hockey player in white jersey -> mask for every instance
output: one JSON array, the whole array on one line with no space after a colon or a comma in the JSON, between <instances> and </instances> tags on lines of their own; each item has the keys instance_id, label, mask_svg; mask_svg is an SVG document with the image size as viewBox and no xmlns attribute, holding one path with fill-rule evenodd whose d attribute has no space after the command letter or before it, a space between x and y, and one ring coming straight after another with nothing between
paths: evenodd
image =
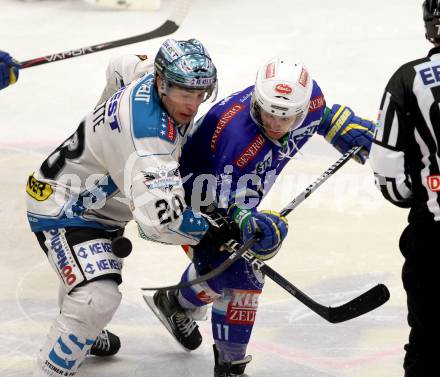
<instances>
[{"instance_id":1,"label":"hockey player in white jersey","mask_svg":"<svg viewBox=\"0 0 440 377\"><path fill-rule=\"evenodd\" d=\"M112 240L122 235L124 227L134 217L144 238L169 244L195 244L206 242L220 245L230 239L233 223L220 215L209 217L194 212L186 206L178 165L181 149L200 104L215 95L217 83L216 69L207 51L199 41L192 39L187 41L168 40L163 43L155 59L154 71L141 76L126 87L119 81L120 89L85 117L74 134L58 147L29 178L27 184L27 213L31 228L61 281L60 296L60 313L54 322L39 355L34 376L74 376L87 354L111 355L117 352L120 344L118 337L104 330L119 305L122 296L117 287L121 282L122 260L113 253Z\"/></svg>"}]
</instances>

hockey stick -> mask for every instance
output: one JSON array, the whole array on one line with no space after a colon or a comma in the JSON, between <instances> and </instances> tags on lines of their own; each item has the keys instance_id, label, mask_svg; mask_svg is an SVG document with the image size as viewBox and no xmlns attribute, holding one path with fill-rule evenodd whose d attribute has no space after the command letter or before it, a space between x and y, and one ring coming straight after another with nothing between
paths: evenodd
<instances>
[{"instance_id":1,"label":"hockey stick","mask_svg":"<svg viewBox=\"0 0 440 377\"><path fill-rule=\"evenodd\" d=\"M176 0L174 6L174 11L164 23L155 29L147 33L114 41L85 47L49 55L20 62L22 68L28 68L43 64L50 63L101 51L153 39L169 35L178 30L182 23L190 7L192 0Z\"/></svg>"},{"instance_id":2,"label":"hockey stick","mask_svg":"<svg viewBox=\"0 0 440 377\"><path fill-rule=\"evenodd\" d=\"M220 270L224 271L226 263L227 267L240 257L244 258L252 265L259 270L300 301L306 306L326 320L331 323L340 323L355 318L375 309L388 301L390 294L386 286L382 284L377 285L346 303L336 307L327 307L317 302L307 295L270 267L260 260L248 249L255 240L251 239L237 251L231 254L230 258L216 269L207 274L188 282L167 287L155 288L141 288L144 290L163 290L184 288L191 285L197 284L197 279L201 282L205 281L206 277L211 278L212 273ZM324 182L347 162L351 156L360 151L361 147L354 147L345 154L329 168L305 190L285 207L281 213L286 216L301 203Z\"/></svg>"},{"instance_id":3,"label":"hockey stick","mask_svg":"<svg viewBox=\"0 0 440 377\"><path fill-rule=\"evenodd\" d=\"M236 251L231 254L228 259L216 268L207 273L187 282L183 282L173 285L158 287L151 287L141 288L141 290L165 290L182 289L204 282L217 276L238 260L247 250L251 248L257 239L251 238L242 246ZM284 217L291 212L309 196L331 176L338 170L355 154L361 150L361 147L353 147L343 155L319 177L300 194L287 205L281 212Z\"/></svg>"},{"instance_id":4,"label":"hockey stick","mask_svg":"<svg viewBox=\"0 0 440 377\"><path fill-rule=\"evenodd\" d=\"M245 259L252 265L263 273L314 312L326 320L331 323L338 323L350 320L373 310L380 306L389 300L390 296L388 288L384 284L379 284L344 304L334 307L327 307L317 302L300 290L281 275L255 256L250 250L246 250L241 256ZM345 154L327 170L305 190L285 207L280 213L285 216L288 214L300 204L315 190L346 163L351 156L361 151L361 147L354 147Z\"/></svg>"},{"instance_id":5,"label":"hockey stick","mask_svg":"<svg viewBox=\"0 0 440 377\"><path fill-rule=\"evenodd\" d=\"M249 249L241 256L245 259L253 266L259 270L292 295L317 314L326 320L331 323L340 323L355 318L373 310L387 302L390 296L388 288L384 284L379 284L344 304L334 307L327 307L317 302L303 292L261 260L257 259L251 251Z\"/></svg>"}]
</instances>

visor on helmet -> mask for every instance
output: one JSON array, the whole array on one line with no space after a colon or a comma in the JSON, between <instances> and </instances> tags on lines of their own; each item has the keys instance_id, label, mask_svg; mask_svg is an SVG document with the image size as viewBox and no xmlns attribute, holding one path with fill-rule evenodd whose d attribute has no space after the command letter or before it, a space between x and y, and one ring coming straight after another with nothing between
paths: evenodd
<instances>
[{"instance_id":1,"label":"visor on helmet","mask_svg":"<svg viewBox=\"0 0 440 377\"><path fill-rule=\"evenodd\" d=\"M214 100L217 94L212 92L218 87L204 89L200 89L188 88L170 83L164 80L163 80L160 88L159 89L159 93L168 97L175 102L183 104L192 104L197 103L198 105L209 100Z\"/></svg>"},{"instance_id":2,"label":"visor on helmet","mask_svg":"<svg viewBox=\"0 0 440 377\"><path fill-rule=\"evenodd\" d=\"M202 44L202 43L195 39L191 39L187 41L176 41L172 39L168 39L162 45L155 59L155 66L157 74L162 78L166 85L162 88L162 92L168 95L169 90L174 86L190 90L201 90L205 91L204 102L210 98L214 101L217 91L217 72L209 54Z\"/></svg>"},{"instance_id":3,"label":"visor on helmet","mask_svg":"<svg viewBox=\"0 0 440 377\"><path fill-rule=\"evenodd\" d=\"M211 86L206 88L202 87L198 88L193 87L189 87L170 82L162 77L162 84L159 90L160 93L173 98L174 101L181 103L185 103L192 102L196 99L202 103L207 101L211 102L215 101L217 94L217 83Z\"/></svg>"}]
</instances>

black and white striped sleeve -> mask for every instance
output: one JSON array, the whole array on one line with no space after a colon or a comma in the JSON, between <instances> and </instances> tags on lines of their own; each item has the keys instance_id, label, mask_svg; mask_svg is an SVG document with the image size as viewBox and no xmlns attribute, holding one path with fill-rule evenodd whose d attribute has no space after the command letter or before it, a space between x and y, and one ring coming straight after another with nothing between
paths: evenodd
<instances>
[{"instance_id":1,"label":"black and white striped sleeve","mask_svg":"<svg viewBox=\"0 0 440 377\"><path fill-rule=\"evenodd\" d=\"M406 135L407 131L405 114L399 106L390 91L386 90L383 96L373 143L369 156L369 161L374 173L376 185L386 199L392 203L400 207L410 207L413 194L411 188L411 180L406 168L404 151L406 150L407 139Z\"/></svg>"}]
</instances>

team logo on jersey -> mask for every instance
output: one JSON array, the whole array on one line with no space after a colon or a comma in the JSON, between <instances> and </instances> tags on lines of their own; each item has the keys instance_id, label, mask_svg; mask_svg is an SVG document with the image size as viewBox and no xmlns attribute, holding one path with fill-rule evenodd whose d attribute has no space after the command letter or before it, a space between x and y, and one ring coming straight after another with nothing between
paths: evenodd
<instances>
[{"instance_id":1,"label":"team logo on jersey","mask_svg":"<svg viewBox=\"0 0 440 377\"><path fill-rule=\"evenodd\" d=\"M34 178L32 174L28 178L26 189L27 194L28 194L34 199L38 201L44 201L48 199L52 194L53 190L50 184L42 182Z\"/></svg>"},{"instance_id":2,"label":"team logo on jersey","mask_svg":"<svg viewBox=\"0 0 440 377\"><path fill-rule=\"evenodd\" d=\"M144 183L149 190L155 189L159 189L164 192L168 192L172 191L175 187L181 187L182 183L180 177L180 173L178 168L170 169L164 166L162 166L154 170L148 171L142 171L144 178Z\"/></svg>"},{"instance_id":3,"label":"team logo on jersey","mask_svg":"<svg viewBox=\"0 0 440 377\"><path fill-rule=\"evenodd\" d=\"M135 55L142 61L144 61L148 59L147 55Z\"/></svg>"},{"instance_id":4,"label":"team logo on jersey","mask_svg":"<svg viewBox=\"0 0 440 377\"><path fill-rule=\"evenodd\" d=\"M258 306L258 301L261 291L259 290L240 290L234 289L232 293L232 298L228 305L227 310L226 321L230 324L251 325L254 323Z\"/></svg>"},{"instance_id":5,"label":"team logo on jersey","mask_svg":"<svg viewBox=\"0 0 440 377\"><path fill-rule=\"evenodd\" d=\"M291 94L293 90L289 85L285 84L277 84L275 87L275 91L282 94Z\"/></svg>"},{"instance_id":6,"label":"team logo on jersey","mask_svg":"<svg viewBox=\"0 0 440 377\"><path fill-rule=\"evenodd\" d=\"M427 184L429 189L433 192L439 192L440 190L440 174L436 174L438 175L431 175L427 177Z\"/></svg>"}]
</instances>

